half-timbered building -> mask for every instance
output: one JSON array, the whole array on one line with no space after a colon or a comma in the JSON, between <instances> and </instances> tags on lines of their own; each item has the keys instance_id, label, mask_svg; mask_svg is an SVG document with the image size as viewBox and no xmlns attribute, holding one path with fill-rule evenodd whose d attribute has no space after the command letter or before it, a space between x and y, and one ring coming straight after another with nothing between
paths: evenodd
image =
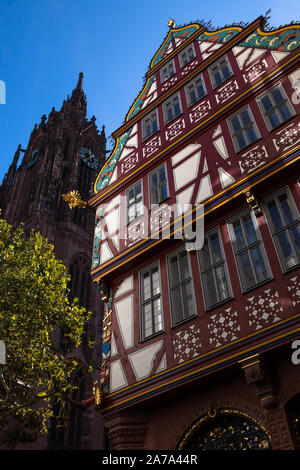
<instances>
[{"instance_id":1,"label":"half-timbered building","mask_svg":"<svg viewBox=\"0 0 300 470\"><path fill-rule=\"evenodd\" d=\"M244 449L252 448L293 449L299 447L300 385L297 350L300 346L300 267L299 66L300 26L295 24L268 31L264 30L264 19L260 17L245 27L233 26L211 32L198 23L178 27L170 20L168 34L152 59L142 89L128 112L124 122L113 134L115 147L96 179L93 197L88 201L96 212L92 275L101 290L105 306L99 404L113 449Z\"/></svg>"}]
</instances>

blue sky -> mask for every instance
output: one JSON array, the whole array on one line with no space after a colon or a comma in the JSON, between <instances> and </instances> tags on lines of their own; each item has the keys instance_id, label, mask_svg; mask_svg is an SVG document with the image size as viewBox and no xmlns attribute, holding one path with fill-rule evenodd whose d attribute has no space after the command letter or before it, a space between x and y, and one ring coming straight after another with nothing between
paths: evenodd
<instances>
[{"instance_id":1,"label":"blue sky","mask_svg":"<svg viewBox=\"0 0 300 470\"><path fill-rule=\"evenodd\" d=\"M0 0L0 79L6 83L6 104L0 104L0 183L19 143L25 148L35 123L39 123L42 115L50 112L53 106L59 110L63 101L76 85L79 72L84 72L84 90L87 95L88 117L95 115L99 129L104 124L108 136L121 125L128 110L142 86L144 77L151 59L168 32L167 22L170 17L175 19L178 26L202 19L211 21L214 28L241 21L250 22L271 8L270 25L276 27L299 19L299 2L295 0L286 1L242 0L217 0L210 2L191 0L152 0L146 3L136 0Z\"/></svg>"}]
</instances>

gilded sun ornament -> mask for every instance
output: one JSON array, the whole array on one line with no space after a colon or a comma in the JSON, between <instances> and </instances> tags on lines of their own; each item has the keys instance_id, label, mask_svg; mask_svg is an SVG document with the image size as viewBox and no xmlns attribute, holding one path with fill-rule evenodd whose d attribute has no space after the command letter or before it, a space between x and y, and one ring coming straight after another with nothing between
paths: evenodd
<instances>
[{"instance_id":1,"label":"gilded sun ornament","mask_svg":"<svg viewBox=\"0 0 300 470\"><path fill-rule=\"evenodd\" d=\"M85 208L87 206L87 202L83 201L81 196L79 192L76 190L72 190L74 191L70 191L66 194L62 194L62 198L67 202L70 208L71 209L77 207Z\"/></svg>"}]
</instances>

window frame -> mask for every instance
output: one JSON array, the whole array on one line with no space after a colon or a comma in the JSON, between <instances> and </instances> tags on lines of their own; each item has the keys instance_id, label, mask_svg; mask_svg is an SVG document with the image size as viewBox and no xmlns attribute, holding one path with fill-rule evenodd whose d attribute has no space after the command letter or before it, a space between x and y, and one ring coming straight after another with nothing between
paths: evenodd
<instances>
[{"instance_id":1,"label":"window frame","mask_svg":"<svg viewBox=\"0 0 300 470\"><path fill-rule=\"evenodd\" d=\"M136 199L136 192L134 198L134 203L130 205L128 203L129 199L128 198L128 194L131 189L136 187L140 182L141 186L141 195L142 205L144 205L143 185L143 180L141 179L139 180L128 188L126 190L126 219L127 225L128 225L133 222L140 217L144 215L144 209L141 214L137 215L136 206L138 201ZM129 220L129 207L131 206L134 205L135 209L135 216L133 219Z\"/></svg>"},{"instance_id":2,"label":"window frame","mask_svg":"<svg viewBox=\"0 0 300 470\"><path fill-rule=\"evenodd\" d=\"M167 125L174 120L180 116L183 112L180 94L178 90L177 92L171 95L168 99L163 102L163 106L162 107L163 109L164 125ZM174 107L172 103L172 117L169 119L167 119L167 113L166 108L167 104L174 100L176 96L178 98L180 110L180 111L178 114L174 115L173 113L173 109Z\"/></svg>"},{"instance_id":3,"label":"window frame","mask_svg":"<svg viewBox=\"0 0 300 470\"><path fill-rule=\"evenodd\" d=\"M273 242L283 273L288 273L294 269L299 268L300 264L300 254L298 254L296 249L295 244L290 234L289 229L297 226L298 224L300 227L300 214L296 204L292 195L288 187L285 187L273 194L265 198L262 202L267 223ZM293 221L285 224L284 226L277 229L274 226L272 218L269 211L268 204L273 200L274 200L282 221L286 221L279 201L280 196L286 194L289 202L289 206L292 213L293 217L295 217ZM288 234L288 239L296 258L298 259L298 263L293 266L288 267L286 260L283 250L279 241L278 236L284 232Z\"/></svg>"},{"instance_id":4,"label":"window frame","mask_svg":"<svg viewBox=\"0 0 300 470\"><path fill-rule=\"evenodd\" d=\"M145 116L142 119L141 128L142 126L142 141L144 142L155 134L160 130L159 121L158 109L156 108L150 112ZM157 128L154 132L153 127L150 131L150 134L146 136L145 135L145 122L148 117L150 120L150 116L154 114L154 112L156 116ZM151 120L151 128L154 121Z\"/></svg>"},{"instance_id":5,"label":"window frame","mask_svg":"<svg viewBox=\"0 0 300 470\"><path fill-rule=\"evenodd\" d=\"M221 261L213 262L208 267L204 265L202 257L202 249L198 251L197 255L199 267L204 303L206 311L211 310L226 302L233 299L233 293L227 264L227 260L225 254L223 242L221 234L219 227L215 227L207 232L204 237L204 244L206 239L211 239L213 235L217 234L219 243L220 250L222 257ZM216 290L217 280L215 274L215 269L220 266L223 266L227 287L228 293L228 297L222 300L218 300L210 305L209 306L205 287L205 283L203 280L203 274L212 271L213 273L214 285L216 292L218 298L219 296L217 289ZM212 260L211 249L211 242L209 242L209 251L211 260Z\"/></svg>"},{"instance_id":6,"label":"window frame","mask_svg":"<svg viewBox=\"0 0 300 470\"><path fill-rule=\"evenodd\" d=\"M163 299L161 281L161 276L160 261L158 260L139 271L139 294L140 316L139 314L140 322L140 335L141 341L147 340L164 332L164 326L163 303ZM154 311L153 304L156 299L160 299L161 307L161 321L162 329L147 336L145 334L145 321L144 308L145 304L150 303L151 307L152 330L154 330ZM151 273L151 268L158 267L159 285L159 294L152 295L151 295L150 299L144 300L143 274L147 272ZM150 285L151 293L152 294L152 281L150 281Z\"/></svg>"},{"instance_id":7,"label":"window frame","mask_svg":"<svg viewBox=\"0 0 300 470\"><path fill-rule=\"evenodd\" d=\"M263 117L266 126L269 132L271 132L277 129L284 124L294 117L296 114L295 110L291 103L289 98L281 82L280 82L256 98L256 100L259 109ZM281 104L274 105L274 99L271 92L276 88L279 88L282 95L285 99ZM277 109L285 103L290 111L291 116L284 120ZM262 99L268 95L271 102L273 106L270 111L265 111L264 104L263 106ZM280 123L278 125L273 127L270 120L268 116L274 111L278 120L278 116L283 119L279 119Z\"/></svg>"},{"instance_id":8,"label":"window frame","mask_svg":"<svg viewBox=\"0 0 300 470\"><path fill-rule=\"evenodd\" d=\"M227 123L230 133L231 137L236 153L240 152L244 150L248 147L255 144L261 137L258 127L255 120L251 109L249 105L247 105L231 116L227 119ZM257 137L255 141L249 143L248 137L246 131L253 126ZM242 118L239 116L246 108L251 121L249 125L245 126L243 123ZM243 134L245 139L247 143L244 147L240 147L236 138L239 134ZM236 117L238 117L239 123L241 126L241 130L235 131L233 127L232 120Z\"/></svg>"},{"instance_id":9,"label":"window frame","mask_svg":"<svg viewBox=\"0 0 300 470\"><path fill-rule=\"evenodd\" d=\"M233 217L228 220L227 223L228 231L238 273L240 283L242 291L242 293L246 293L268 282L273 279L273 276L264 244L257 222L256 218L252 210L248 209L237 214ZM255 269L253 260L251 256L249 256L252 274L254 273L256 281L253 285L247 286L246 278L240 260L240 256L245 252L249 253L250 249L255 247L259 247L262 255L262 257L267 274L267 276L264 280L260 281L257 278L257 274ZM236 246L235 236L233 228L233 224L236 220L240 220L250 214L255 231L256 238L255 242L249 243L241 249L237 249ZM247 236L245 237L244 223L243 222L242 230L244 239L247 240Z\"/></svg>"},{"instance_id":10,"label":"window frame","mask_svg":"<svg viewBox=\"0 0 300 470\"><path fill-rule=\"evenodd\" d=\"M168 199L170 197L169 188L167 166L166 162L163 163L163 164L159 166L148 175L149 198L149 207L150 209L158 206ZM165 199L159 199L159 202L155 204L151 202L151 195L153 191L154 191L157 187L159 191L159 195L161 195L161 188L162 184L159 181L159 177L157 178L158 182L158 183L155 187L151 188L152 175L159 172L162 168L164 168L166 177L165 182L166 180L167 191L167 195Z\"/></svg>"},{"instance_id":11,"label":"window frame","mask_svg":"<svg viewBox=\"0 0 300 470\"><path fill-rule=\"evenodd\" d=\"M166 256L166 262L168 283L169 299L170 310L171 322L171 327L176 327L181 324L194 318L197 316L197 308L194 289L194 285L192 273L190 256L184 246L174 251L173 251ZM177 283L175 285L171 285L170 261L169 261L172 256L177 255L177 265L179 268L178 272L179 272L181 279L180 265L178 258L178 255L182 252L186 253L189 272L189 275L188 279L182 279ZM183 308L182 311L184 314L179 321L175 322L173 311L172 291L178 288L180 286L180 296ZM189 283L190 283L192 295L192 299L194 308L194 312L191 316L186 316L184 306L184 298L183 293L182 286Z\"/></svg>"},{"instance_id":12,"label":"window frame","mask_svg":"<svg viewBox=\"0 0 300 470\"><path fill-rule=\"evenodd\" d=\"M189 63L196 57L195 48L193 43L191 43L184 49L180 52L178 56L179 60L180 68L183 68ZM190 48L192 48L193 53L193 57L188 60L187 62L183 64L182 61L182 57L185 52Z\"/></svg>"},{"instance_id":13,"label":"window frame","mask_svg":"<svg viewBox=\"0 0 300 470\"><path fill-rule=\"evenodd\" d=\"M216 89L233 76L233 73L231 65L229 60L227 54L225 54L208 67L208 70L212 86L213 89ZM218 71L219 69L219 64L225 59L227 67L228 67L230 74L229 76L225 78L222 72L222 79L221 83L216 83L215 78L212 71L213 67L218 66Z\"/></svg>"},{"instance_id":14,"label":"window frame","mask_svg":"<svg viewBox=\"0 0 300 470\"><path fill-rule=\"evenodd\" d=\"M185 86L185 94L188 107L190 107L192 106L203 99L206 95L207 97L207 92L202 72L193 79L188 82ZM201 80L203 89L204 89L204 95L200 97L197 91L197 96L194 102L192 102L190 101L190 97L188 91L188 87L192 84L196 90L195 84L199 79Z\"/></svg>"},{"instance_id":15,"label":"window frame","mask_svg":"<svg viewBox=\"0 0 300 470\"><path fill-rule=\"evenodd\" d=\"M161 67L160 72L160 80L161 84L165 83L170 78L174 75L176 74L176 68L174 59L169 60L164 66ZM173 73L169 75L168 73L168 77L164 78L163 77L163 69L167 67L171 64L172 62L173 69Z\"/></svg>"}]
</instances>

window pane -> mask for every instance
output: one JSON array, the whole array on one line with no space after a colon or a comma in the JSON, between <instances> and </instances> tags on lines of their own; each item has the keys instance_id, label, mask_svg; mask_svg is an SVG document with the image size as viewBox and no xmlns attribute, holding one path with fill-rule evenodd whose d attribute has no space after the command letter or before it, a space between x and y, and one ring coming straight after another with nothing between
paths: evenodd
<instances>
[{"instance_id":1,"label":"window pane","mask_svg":"<svg viewBox=\"0 0 300 470\"><path fill-rule=\"evenodd\" d=\"M279 229L279 228L283 227L283 223L277 206L275 200L272 200L267 204L270 216L271 216L272 222L275 230Z\"/></svg>"},{"instance_id":2,"label":"window pane","mask_svg":"<svg viewBox=\"0 0 300 470\"><path fill-rule=\"evenodd\" d=\"M270 111L273 107L272 103L269 96L268 95L264 95L266 96L262 97L261 102L262 103L265 110L265 112L266 112Z\"/></svg>"},{"instance_id":3,"label":"window pane","mask_svg":"<svg viewBox=\"0 0 300 470\"><path fill-rule=\"evenodd\" d=\"M280 204L283 211L286 222L287 223L289 223L295 220L295 219L291 210L287 194L284 194L279 197Z\"/></svg>"},{"instance_id":4,"label":"window pane","mask_svg":"<svg viewBox=\"0 0 300 470\"><path fill-rule=\"evenodd\" d=\"M231 120L232 126L234 130L235 132L236 130L236 132L242 129L238 116L234 116Z\"/></svg>"},{"instance_id":5,"label":"window pane","mask_svg":"<svg viewBox=\"0 0 300 470\"><path fill-rule=\"evenodd\" d=\"M150 275L149 273L150 272L145 272L143 276L143 300L147 300L150 299L151 295Z\"/></svg>"},{"instance_id":6,"label":"window pane","mask_svg":"<svg viewBox=\"0 0 300 470\"><path fill-rule=\"evenodd\" d=\"M278 239L284 256L284 260L288 268L295 266L298 262L296 258L290 242L289 239L287 232L285 231L278 236Z\"/></svg>"},{"instance_id":7,"label":"window pane","mask_svg":"<svg viewBox=\"0 0 300 470\"><path fill-rule=\"evenodd\" d=\"M152 191L151 192L151 204L156 205L154 204L159 204L159 192L158 188Z\"/></svg>"},{"instance_id":8,"label":"window pane","mask_svg":"<svg viewBox=\"0 0 300 470\"><path fill-rule=\"evenodd\" d=\"M183 320L183 315L181 299L181 291L180 287L178 287L172 290L171 291L171 296L172 312L173 320L175 324Z\"/></svg>"},{"instance_id":9,"label":"window pane","mask_svg":"<svg viewBox=\"0 0 300 470\"><path fill-rule=\"evenodd\" d=\"M224 80L224 81L228 78L229 78L231 74L228 65L227 67L227 63L222 69Z\"/></svg>"},{"instance_id":10,"label":"window pane","mask_svg":"<svg viewBox=\"0 0 300 470\"><path fill-rule=\"evenodd\" d=\"M200 252L201 260L204 268L210 267L212 263L211 260L209 248L208 241L209 240L205 239L203 247L201 251Z\"/></svg>"},{"instance_id":11,"label":"window pane","mask_svg":"<svg viewBox=\"0 0 300 470\"><path fill-rule=\"evenodd\" d=\"M155 119L152 124L152 132L154 133L158 130L158 126L157 119Z\"/></svg>"},{"instance_id":12,"label":"window pane","mask_svg":"<svg viewBox=\"0 0 300 470\"><path fill-rule=\"evenodd\" d=\"M219 71L213 75L214 79L215 85L216 86L220 85L222 83L222 79Z\"/></svg>"},{"instance_id":13,"label":"window pane","mask_svg":"<svg viewBox=\"0 0 300 470\"><path fill-rule=\"evenodd\" d=\"M153 296L158 294L160 293L159 278L159 274L158 267L156 266L151 269L152 281L152 292Z\"/></svg>"},{"instance_id":14,"label":"window pane","mask_svg":"<svg viewBox=\"0 0 300 470\"><path fill-rule=\"evenodd\" d=\"M251 215L250 214L243 217L247 237L249 244L253 243L258 240L257 239L255 228L253 223Z\"/></svg>"},{"instance_id":15,"label":"window pane","mask_svg":"<svg viewBox=\"0 0 300 470\"><path fill-rule=\"evenodd\" d=\"M138 217L143 214L143 202L141 201L137 203L136 206L136 217Z\"/></svg>"},{"instance_id":16,"label":"window pane","mask_svg":"<svg viewBox=\"0 0 300 470\"><path fill-rule=\"evenodd\" d=\"M177 257L177 253L169 258L169 262L170 270L169 268L170 274L170 285L173 286L179 283L180 279L178 266Z\"/></svg>"},{"instance_id":17,"label":"window pane","mask_svg":"<svg viewBox=\"0 0 300 470\"><path fill-rule=\"evenodd\" d=\"M216 291L214 278L212 269L210 271L203 273L203 288L205 295L206 300L207 302L207 306L210 307L215 304L218 303L217 291Z\"/></svg>"},{"instance_id":18,"label":"window pane","mask_svg":"<svg viewBox=\"0 0 300 470\"><path fill-rule=\"evenodd\" d=\"M225 300L225 299L229 297L229 291L227 283L227 281L225 273L225 269L223 265L218 267L215 270L215 275L217 288L219 297L219 301Z\"/></svg>"},{"instance_id":19,"label":"window pane","mask_svg":"<svg viewBox=\"0 0 300 470\"><path fill-rule=\"evenodd\" d=\"M158 177L157 172L153 173L152 172L151 179L151 188L155 188L158 184Z\"/></svg>"},{"instance_id":20,"label":"window pane","mask_svg":"<svg viewBox=\"0 0 300 470\"><path fill-rule=\"evenodd\" d=\"M239 219L232 224L235 236L235 240L237 249L240 249L246 246L246 242L244 237L241 225Z\"/></svg>"},{"instance_id":21,"label":"window pane","mask_svg":"<svg viewBox=\"0 0 300 470\"><path fill-rule=\"evenodd\" d=\"M128 208L128 220L131 221L135 218L135 207L136 206L132 205Z\"/></svg>"},{"instance_id":22,"label":"window pane","mask_svg":"<svg viewBox=\"0 0 300 470\"><path fill-rule=\"evenodd\" d=\"M140 182L135 185L135 189L136 197L141 194L142 190L141 189L141 182Z\"/></svg>"},{"instance_id":23,"label":"window pane","mask_svg":"<svg viewBox=\"0 0 300 470\"><path fill-rule=\"evenodd\" d=\"M242 110L240 114L241 114L241 118L244 126L246 127L247 126L251 123L251 121L249 113L247 109L243 109L245 110Z\"/></svg>"},{"instance_id":24,"label":"window pane","mask_svg":"<svg viewBox=\"0 0 300 470\"><path fill-rule=\"evenodd\" d=\"M189 282L183 285L183 305L184 303L186 318L195 314L195 310L193 297L192 288L191 282Z\"/></svg>"},{"instance_id":25,"label":"window pane","mask_svg":"<svg viewBox=\"0 0 300 470\"><path fill-rule=\"evenodd\" d=\"M246 286L248 288L255 284L255 279L250 260L248 252L239 255L241 267L242 269L242 273L245 280Z\"/></svg>"},{"instance_id":26,"label":"window pane","mask_svg":"<svg viewBox=\"0 0 300 470\"><path fill-rule=\"evenodd\" d=\"M167 184L163 184L161 187L161 200L160 202L164 201L168 196L168 193Z\"/></svg>"},{"instance_id":27,"label":"window pane","mask_svg":"<svg viewBox=\"0 0 300 470\"><path fill-rule=\"evenodd\" d=\"M235 138L237 142L237 148L238 150L242 149L247 146L247 143L245 138L244 133L239 133L241 134L238 134Z\"/></svg>"},{"instance_id":28,"label":"window pane","mask_svg":"<svg viewBox=\"0 0 300 470\"><path fill-rule=\"evenodd\" d=\"M218 234L217 233L210 237L211 245L211 246L213 261L215 263L221 261L222 259L221 247L220 246Z\"/></svg>"},{"instance_id":29,"label":"window pane","mask_svg":"<svg viewBox=\"0 0 300 470\"><path fill-rule=\"evenodd\" d=\"M283 100L284 102L284 98L279 87L277 87L272 90L271 89L271 93L276 104L280 104Z\"/></svg>"},{"instance_id":30,"label":"window pane","mask_svg":"<svg viewBox=\"0 0 300 470\"><path fill-rule=\"evenodd\" d=\"M254 125L253 125L246 130L246 131L249 143L250 144L256 141L257 140L257 136L255 130Z\"/></svg>"},{"instance_id":31,"label":"window pane","mask_svg":"<svg viewBox=\"0 0 300 470\"><path fill-rule=\"evenodd\" d=\"M185 251L181 251L179 255L180 269L181 279L182 281L190 277L190 273L187 254Z\"/></svg>"},{"instance_id":32,"label":"window pane","mask_svg":"<svg viewBox=\"0 0 300 470\"><path fill-rule=\"evenodd\" d=\"M179 101L178 103L177 101L174 107L174 112L175 116L179 115L181 112Z\"/></svg>"},{"instance_id":33,"label":"window pane","mask_svg":"<svg viewBox=\"0 0 300 470\"><path fill-rule=\"evenodd\" d=\"M271 112L268 116L268 117L270 121L271 127L274 128L280 125L280 121L275 111Z\"/></svg>"},{"instance_id":34,"label":"window pane","mask_svg":"<svg viewBox=\"0 0 300 470\"><path fill-rule=\"evenodd\" d=\"M164 168L164 165L161 169L160 167L159 174L160 182L162 182L166 180L165 166Z\"/></svg>"},{"instance_id":35,"label":"window pane","mask_svg":"<svg viewBox=\"0 0 300 470\"><path fill-rule=\"evenodd\" d=\"M264 260L259 246L251 249L252 258L255 266L257 277L257 282L261 282L268 278L268 275Z\"/></svg>"},{"instance_id":36,"label":"window pane","mask_svg":"<svg viewBox=\"0 0 300 470\"><path fill-rule=\"evenodd\" d=\"M291 234L293 242L294 242L295 247L298 254L299 256L300 254L300 226L298 225L289 230Z\"/></svg>"}]
</instances>

